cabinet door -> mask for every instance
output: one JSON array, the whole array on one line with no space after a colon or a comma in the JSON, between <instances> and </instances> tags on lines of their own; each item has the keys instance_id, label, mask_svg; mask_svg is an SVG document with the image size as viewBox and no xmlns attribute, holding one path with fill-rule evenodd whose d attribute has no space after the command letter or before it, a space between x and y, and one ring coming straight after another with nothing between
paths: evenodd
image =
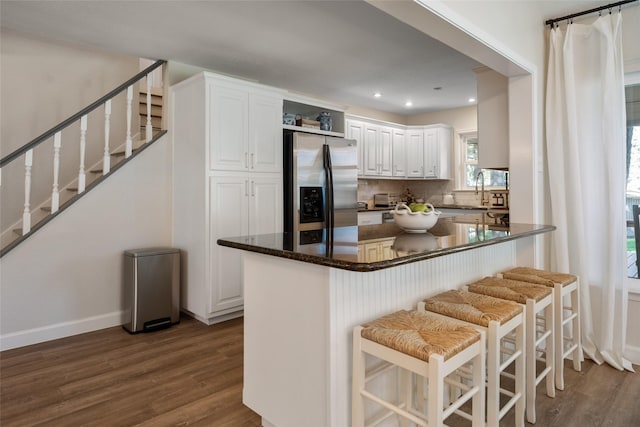
<instances>
[{"instance_id":1,"label":"cabinet door","mask_svg":"<svg viewBox=\"0 0 640 427\"><path fill-rule=\"evenodd\" d=\"M379 130L378 126L370 125L365 124L364 133L364 175L373 176L378 176L378 148L377 144L378 140Z\"/></svg>"},{"instance_id":2,"label":"cabinet door","mask_svg":"<svg viewBox=\"0 0 640 427\"><path fill-rule=\"evenodd\" d=\"M380 260L379 257L379 243L375 242L373 243L368 243L364 245L364 256L366 260L366 262L376 262Z\"/></svg>"},{"instance_id":3,"label":"cabinet door","mask_svg":"<svg viewBox=\"0 0 640 427\"><path fill-rule=\"evenodd\" d=\"M281 172L282 168L282 106L283 102L282 97L274 96L270 96L266 94L257 94L251 93L249 97L249 157L248 162L250 170L262 172Z\"/></svg>"},{"instance_id":4,"label":"cabinet door","mask_svg":"<svg viewBox=\"0 0 640 427\"><path fill-rule=\"evenodd\" d=\"M406 165L407 161L406 156L405 130L394 129L392 139L392 147L393 168L392 175L395 177L403 177L407 176L407 170Z\"/></svg>"},{"instance_id":5,"label":"cabinet door","mask_svg":"<svg viewBox=\"0 0 640 427\"><path fill-rule=\"evenodd\" d=\"M364 148L363 123L355 120L347 119L346 122L346 130L345 134L347 139L351 139L356 141L357 145L358 161L357 160L358 168L358 176L363 175L364 167Z\"/></svg>"},{"instance_id":6,"label":"cabinet door","mask_svg":"<svg viewBox=\"0 0 640 427\"><path fill-rule=\"evenodd\" d=\"M379 132L378 143L378 152L379 176L392 176L393 162L392 128L387 127L381 127Z\"/></svg>"},{"instance_id":7,"label":"cabinet door","mask_svg":"<svg viewBox=\"0 0 640 427\"><path fill-rule=\"evenodd\" d=\"M438 134L437 129L433 128L429 129L425 129L424 134L424 178L438 178L438 165L439 161L438 156Z\"/></svg>"},{"instance_id":8,"label":"cabinet door","mask_svg":"<svg viewBox=\"0 0 640 427\"><path fill-rule=\"evenodd\" d=\"M423 166L424 164L423 152L424 140L424 132L421 130L412 130L407 133L406 146L407 172L407 177L420 178L424 176Z\"/></svg>"},{"instance_id":9,"label":"cabinet door","mask_svg":"<svg viewBox=\"0 0 640 427\"><path fill-rule=\"evenodd\" d=\"M240 171L247 170L249 161L248 134L248 93L244 90L219 85L210 83L207 88L209 92L210 114L208 126L209 132L209 147L210 169L217 170L233 170Z\"/></svg>"},{"instance_id":10,"label":"cabinet door","mask_svg":"<svg viewBox=\"0 0 640 427\"><path fill-rule=\"evenodd\" d=\"M282 179L279 177L264 177L254 176L249 179L249 233L253 235L274 233L282 231L282 226L283 216L282 212L283 206L282 194L283 188Z\"/></svg>"},{"instance_id":11,"label":"cabinet door","mask_svg":"<svg viewBox=\"0 0 640 427\"><path fill-rule=\"evenodd\" d=\"M209 216L211 261L210 262L210 313L229 309L243 305L243 284L241 251L217 245L216 240L221 237L241 236L249 234L249 207L248 203L249 185L249 180L243 176L210 177L210 209Z\"/></svg>"},{"instance_id":12,"label":"cabinet door","mask_svg":"<svg viewBox=\"0 0 640 427\"><path fill-rule=\"evenodd\" d=\"M394 250L392 248L395 239L390 239L379 243L381 244L380 245L380 256L381 260L389 260L394 258L395 254Z\"/></svg>"},{"instance_id":13,"label":"cabinet door","mask_svg":"<svg viewBox=\"0 0 640 427\"><path fill-rule=\"evenodd\" d=\"M438 179L452 179L452 143L453 145L452 136L452 129L448 127L440 127L437 132L438 136L438 156L439 160L438 175Z\"/></svg>"}]
</instances>

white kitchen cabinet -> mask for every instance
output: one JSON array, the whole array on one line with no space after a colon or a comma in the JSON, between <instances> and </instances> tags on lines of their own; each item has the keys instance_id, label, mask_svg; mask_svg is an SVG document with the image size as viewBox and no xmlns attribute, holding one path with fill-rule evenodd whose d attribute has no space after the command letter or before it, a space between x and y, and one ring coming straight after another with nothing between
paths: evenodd
<instances>
[{"instance_id":1,"label":"white kitchen cabinet","mask_svg":"<svg viewBox=\"0 0 640 427\"><path fill-rule=\"evenodd\" d=\"M366 123L364 125L364 169L363 174L367 176L392 176L392 128Z\"/></svg>"},{"instance_id":2,"label":"white kitchen cabinet","mask_svg":"<svg viewBox=\"0 0 640 427\"><path fill-rule=\"evenodd\" d=\"M500 169L509 169L509 130L508 107L508 78L487 67L480 67L475 69L477 80L477 107L478 139L478 164L479 168Z\"/></svg>"},{"instance_id":3,"label":"white kitchen cabinet","mask_svg":"<svg viewBox=\"0 0 640 427\"><path fill-rule=\"evenodd\" d=\"M204 72L196 75L171 87L171 118L173 135L173 245L182 250L182 282L181 297L182 309L202 321L209 324L241 315L243 307L242 263L240 252L217 245L217 238L225 237L278 232L282 230L282 91L265 86Z\"/></svg>"},{"instance_id":4,"label":"white kitchen cabinet","mask_svg":"<svg viewBox=\"0 0 640 427\"><path fill-rule=\"evenodd\" d=\"M281 231L282 215L282 182L278 177L242 174L220 175L210 176L210 233L211 263L210 270L216 286L211 286L210 301L210 313L226 311L243 307L242 255L240 251L218 246L215 241L221 237L263 234L272 233Z\"/></svg>"},{"instance_id":5,"label":"white kitchen cabinet","mask_svg":"<svg viewBox=\"0 0 640 427\"><path fill-rule=\"evenodd\" d=\"M369 212L358 212L357 218L357 222L358 226L363 225L369 225L382 224L382 217L383 211L373 211Z\"/></svg>"},{"instance_id":6,"label":"white kitchen cabinet","mask_svg":"<svg viewBox=\"0 0 640 427\"><path fill-rule=\"evenodd\" d=\"M393 161L392 176L397 177L407 177L407 166L406 143L406 131L402 129L392 129L392 157Z\"/></svg>"},{"instance_id":7,"label":"white kitchen cabinet","mask_svg":"<svg viewBox=\"0 0 640 427\"><path fill-rule=\"evenodd\" d=\"M358 176L362 176L364 173L364 123L359 121L350 119L345 119L346 133L346 138L349 139L355 140L357 144L358 158Z\"/></svg>"},{"instance_id":8,"label":"white kitchen cabinet","mask_svg":"<svg viewBox=\"0 0 640 427\"><path fill-rule=\"evenodd\" d=\"M424 177L435 179L451 179L452 165L451 167L452 158L451 154L452 148L452 131L451 127L444 125L432 125L424 127Z\"/></svg>"},{"instance_id":9,"label":"white kitchen cabinet","mask_svg":"<svg viewBox=\"0 0 640 427\"><path fill-rule=\"evenodd\" d=\"M248 87L244 84L218 78L208 74L204 77L211 116L208 137L209 142L210 170L219 170L269 172L279 172L282 168L281 146L282 142L282 128L281 123L283 99L281 94L273 94L266 90Z\"/></svg>"},{"instance_id":10,"label":"white kitchen cabinet","mask_svg":"<svg viewBox=\"0 0 640 427\"><path fill-rule=\"evenodd\" d=\"M392 247L395 239L383 239L379 240L362 242L358 244L358 258L359 262L377 262L392 259L394 256Z\"/></svg>"},{"instance_id":11,"label":"white kitchen cabinet","mask_svg":"<svg viewBox=\"0 0 640 427\"><path fill-rule=\"evenodd\" d=\"M407 131L406 146L407 178L424 178L424 133L423 129L411 129Z\"/></svg>"}]
</instances>

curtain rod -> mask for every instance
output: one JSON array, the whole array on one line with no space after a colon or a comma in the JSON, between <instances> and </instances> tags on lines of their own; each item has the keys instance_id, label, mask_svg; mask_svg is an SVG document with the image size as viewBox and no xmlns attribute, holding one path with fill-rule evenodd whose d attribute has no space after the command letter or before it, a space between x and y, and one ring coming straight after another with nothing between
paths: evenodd
<instances>
[{"instance_id":1,"label":"curtain rod","mask_svg":"<svg viewBox=\"0 0 640 427\"><path fill-rule=\"evenodd\" d=\"M623 0L603 6L580 12L558 18L550 19L545 21L545 25L553 26L557 22L558 22L574 18L580 16L609 9L609 10L615 7L620 7L626 4L639 1L640 0Z\"/></svg>"}]
</instances>

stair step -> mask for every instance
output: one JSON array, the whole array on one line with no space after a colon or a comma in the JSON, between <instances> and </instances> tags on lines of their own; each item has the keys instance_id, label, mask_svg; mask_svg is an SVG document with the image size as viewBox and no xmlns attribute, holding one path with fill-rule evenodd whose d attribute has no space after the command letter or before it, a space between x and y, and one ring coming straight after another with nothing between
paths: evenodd
<instances>
[{"instance_id":1,"label":"stair step","mask_svg":"<svg viewBox=\"0 0 640 427\"><path fill-rule=\"evenodd\" d=\"M43 206L45 207L41 207L40 209L45 212L49 212L49 214L52 210L52 207L50 206Z\"/></svg>"},{"instance_id":2,"label":"stair step","mask_svg":"<svg viewBox=\"0 0 640 427\"><path fill-rule=\"evenodd\" d=\"M162 117L151 116L151 121L152 127L160 128L162 124ZM146 120L147 118L146 114L140 114L140 118L141 126L146 126Z\"/></svg>"},{"instance_id":3,"label":"stair step","mask_svg":"<svg viewBox=\"0 0 640 427\"><path fill-rule=\"evenodd\" d=\"M125 156L125 150L121 150L119 151L118 151L110 153L111 156L118 157ZM138 151L140 149L138 148L133 148L132 150L132 154ZM142 126L141 129L144 129Z\"/></svg>"},{"instance_id":4,"label":"stair step","mask_svg":"<svg viewBox=\"0 0 640 427\"><path fill-rule=\"evenodd\" d=\"M162 97L163 95L163 89L160 87L150 87L152 96L158 96ZM146 85L140 87L140 91L139 89L140 94L145 94L146 97L147 89Z\"/></svg>"},{"instance_id":5,"label":"stair step","mask_svg":"<svg viewBox=\"0 0 640 427\"><path fill-rule=\"evenodd\" d=\"M151 112L151 117L162 117L162 107L160 106L152 105ZM140 116L142 116L146 117L147 113L147 111L146 104L142 103L140 103L139 112Z\"/></svg>"},{"instance_id":6,"label":"stair step","mask_svg":"<svg viewBox=\"0 0 640 427\"><path fill-rule=\"evenodd\" d=\"M13 229L12 231L19 236L20 236L24 235L22 233L22 228L16 228L18 229Z\"/></svg>"},{"instance_id":7,"label":"stair step","mask_svg":"<svg viewBox=\"0 0 640 427\"><path fill-rule=\"evenodd\" d=\"M162 96L152 95L151 98L151 105L156 106L162 106L163 102L162 100ZM146 94L141 93L139 97L139 103L142 104L146 104L146 100L147 100Z\"/></svg>"}]
</instances>

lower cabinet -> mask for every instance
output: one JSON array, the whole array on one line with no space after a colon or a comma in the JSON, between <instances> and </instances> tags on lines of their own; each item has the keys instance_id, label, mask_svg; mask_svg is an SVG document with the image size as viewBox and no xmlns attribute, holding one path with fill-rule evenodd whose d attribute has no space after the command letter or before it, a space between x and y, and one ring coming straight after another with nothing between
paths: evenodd
<instances>
[{"instance_id":1,"label":"lower cabinet","mask_svg":"<svg viewBox=\"0 0 640 427\"><path fill-rule=\"evenodd\" d=\"M395 240L395 237L390 239L386 239L371 241L365 241L358 244L358 262L377 262L392 259L394 256L392 247Z\"/></svg>"},{"instance_id":2,"label":"lower cabinet","mask_svg":"<svg viewBox=\"0 0 640 427\"><path fill-rule=\"evenodd\" d=\"M274 233L282 231L282 179L280 174L218 174L209 177L209 201L210 247L211 251L210 264L210 275L209 316L214 316L218 313L226 313L235 309L241 310L243 306L243 284L241 251L219 246L216 242L218 238L247 235Z\"/></svg>"}]
</instances>

